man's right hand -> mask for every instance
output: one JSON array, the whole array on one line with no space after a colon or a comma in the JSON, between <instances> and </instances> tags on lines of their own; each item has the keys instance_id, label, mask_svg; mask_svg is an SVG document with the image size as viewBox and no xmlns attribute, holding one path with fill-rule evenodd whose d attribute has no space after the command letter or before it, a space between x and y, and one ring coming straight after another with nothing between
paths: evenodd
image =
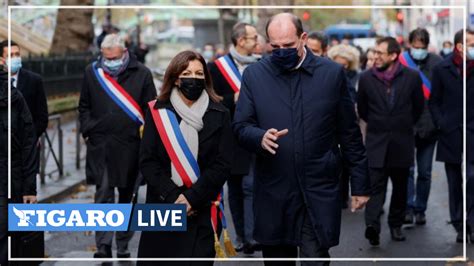
<instances>
[{"instance_id":1,"label":"man's right hand","mask_svg":"<svg viewBox=\"0 0 474 266\"><path fill-rule=\"evenodd\" d=\"M270 128L272 129L267 130L262 139L261 145L264 150L266 150L272 154L276 154L276 150L279 146L276 142L279 138L288 134L288 129L286 129L279 131L273 128Z\"/></svg>"}]
</instances>

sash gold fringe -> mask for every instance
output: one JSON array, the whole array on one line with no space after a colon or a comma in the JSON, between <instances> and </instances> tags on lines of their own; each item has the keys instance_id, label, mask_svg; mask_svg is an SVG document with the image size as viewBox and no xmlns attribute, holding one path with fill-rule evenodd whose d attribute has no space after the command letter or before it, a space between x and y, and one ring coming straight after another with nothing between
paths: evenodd
<instances>
[{"instance_id":1,"label":"sash gold fringe","mask_svg":"<svg viewBox=\"0 0 474 266\"><path fill-rule=\"evenodd\" d=\"M141 140L143 137L144 131L144 127L142 124L139 129L139 134Z\"/></svg>"},{"instance_id":2,"label":"sash gold fringe","mask_svg":"<svg viewBox=\"0 0 474 266\"><path fill-rule=\"evenodd\" d=\"M226 229L223 229L224 240L225 254L226 252L227 256L232 257L237 256L236 250L235 249L230 238Z\"/></svg>"},{"instance_id":3,"label":"sash gold fringe","mask_svg":"<svg viewBox=\"0 0 474 266\"><path fill-rule=\"evenodd\" d=\"M215 241L214 246L217 258L226 258L226 256L221 246L219 239L217 235L217 233L214 234Z\"/></svg>"}]
</instances>

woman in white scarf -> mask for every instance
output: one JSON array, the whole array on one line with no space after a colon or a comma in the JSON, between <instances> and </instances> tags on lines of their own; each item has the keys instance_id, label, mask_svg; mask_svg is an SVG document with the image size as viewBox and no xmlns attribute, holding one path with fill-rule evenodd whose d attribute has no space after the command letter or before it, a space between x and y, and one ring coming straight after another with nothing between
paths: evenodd
<instances>
[{"instance_id":1,"label":"woman in white scarf","mask_svg":"<svg viewBox=\"0 0 474 266\"><path fill-rule=\"evenodd\" d=\"M199 257L214 258L215 254L214 245L214 233L210 217L211 201L215 200L230 173L230 165L232 157L232 136L229 113L225 107L219 103L221 99L214 92L204 59L200 54L192 51L184 51L175 56L166 70L163 86L160 95L153 108L153 112L164 108L171 111L176 115L183 137L193 156L197 161L199 166L200 176L190 187L186 186L167 153L149 109L146 114L144 134L140 150L140 169L147 183L147 203L174 203L187 204L187 232L142 232L139 246L138 257L158 258L162 257L173 258L194 258ZM142 261L138 265L146 265L151 262ZM212 265L212 262L201 262L198 264ZM159 263L165 265L165 261Z\"/></svg>"}]
</instances>

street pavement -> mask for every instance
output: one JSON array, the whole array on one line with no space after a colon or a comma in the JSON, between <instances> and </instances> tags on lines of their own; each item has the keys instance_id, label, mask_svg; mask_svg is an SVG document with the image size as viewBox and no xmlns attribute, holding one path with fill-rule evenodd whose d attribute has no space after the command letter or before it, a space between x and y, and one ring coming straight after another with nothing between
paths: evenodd
<instances>
[{"instance_id":1,"label":"street pavement","mask_svg":"<svg viewBox=\"0 0 474 266\"><path fill-rule=\"evenodd\" d=\"M443 165L435 162L433 172L432 184L427 213L427 224L423 226L405 226L403 230L407 236L407 242L397 242L391 241L387 223L388 205L391 193L390 184L385 207L385 213L382 217L381 243L379 247L371 247L363 235L365 227L363 217L363 210L352 213L348 210L343 210L340 244L330 250L331 257L335 259L347 259L354 258L362 260L367 257L367 261L333 261L330 265L469 265L465 263L455 263L448 260L434 261L422 261L424 258L454 258L463 256L463 245L455 243L456 234L449 222L449 209L446 178ZM95 189L93 186L78 186L76 181L84 179L84 161L81 170L75 170L75 165L71 160L76 151L71 140L75 133L75 123L65 124L65 161L67 176L60 180L50 178L46 186L42 188L43 198L47 197L48 186L67 187L66 181L76 184L76 191L55 202L62 203L92 203ZM46 232L46 253L51 258L92 258L95 249L94 232ZM228 261L226 262L216 262L215 265L263 265L263 261ZM100 265L100 262L52 262L44 262L43 265ZM138 231L130 242L131 257L136 257L140 234ZM252 255L239 254L238 258L255 259L261 259L261 252L257 252ZM382 261L386 258L413 258L421 261L395 261L390 262ZM474 245L467 244L467 257L474 258ZM140 191L139 202L145 202L146 187L141 187ZM235 235L230 213L226 213L231 234ZM115 262L114 265L134 265L136 262ZM230 212L228 207L225 212ZM113 252L115 257L115 246Z\"/></svg>"}]
</instances>

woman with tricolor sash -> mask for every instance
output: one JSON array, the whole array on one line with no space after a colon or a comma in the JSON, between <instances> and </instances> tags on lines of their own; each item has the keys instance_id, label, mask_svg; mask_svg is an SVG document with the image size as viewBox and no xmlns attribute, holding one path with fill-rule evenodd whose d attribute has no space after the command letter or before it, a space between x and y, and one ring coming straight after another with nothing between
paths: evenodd
<instances>
[{"instance_id":1,"label":"woman with tricolor sash","mask_svg":"<svg viewBox=\"0 0 474 266\"><path fill-rule=\"evenodd\" d=\"M185 204L187 211L187 230L183 232L142 232L137 257L146 258L211 258L234 254L226 230L225 218L223 215L222 188L229 174L232 155L232 136L229 111L219 101L221 100L214 91L204 58L194 51L183 51L174 57L167 68L160 95L156 101L150 102L145 118L145 128L140 150L140 169L148 184L146 203L168 203ZM225 254L220 244L219 238L222 228L224 230ZM213 261L196 261L191 264L213 265ZM151 262L141 261L138 265L145 265ZM180 262L184 264L190 264L190 262Z\"/></svg>"}]
</instances>

